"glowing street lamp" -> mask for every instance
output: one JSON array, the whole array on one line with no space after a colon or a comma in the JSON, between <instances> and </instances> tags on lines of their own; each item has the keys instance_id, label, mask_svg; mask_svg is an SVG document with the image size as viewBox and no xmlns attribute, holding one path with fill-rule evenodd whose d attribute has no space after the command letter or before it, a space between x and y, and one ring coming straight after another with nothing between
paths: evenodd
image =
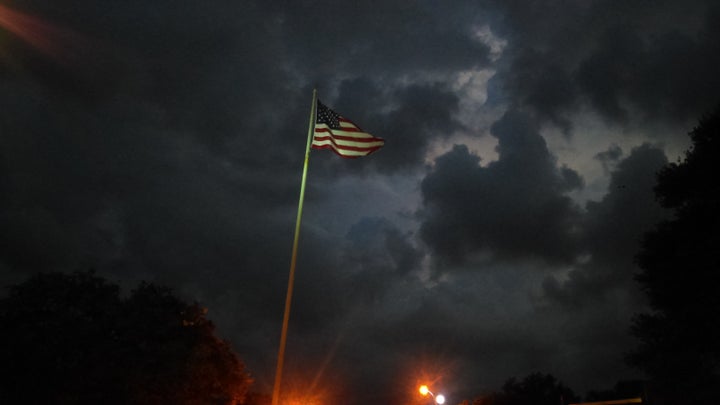
<instances>
[{"instance_id":1,"label":"glowing street lamp","mask_svg":"<svg viewBox=\"0 0 720 405\"><path fill-rule=\"evenodd\" d=\"M419 391L421 395L426 396L429 394L433 398L435 403L441 405L445 403L445 399L444 395L440 394L436 395L431 392L427 386L428 385L422 385L419 387Z\"/></svg>"}]
</instances>

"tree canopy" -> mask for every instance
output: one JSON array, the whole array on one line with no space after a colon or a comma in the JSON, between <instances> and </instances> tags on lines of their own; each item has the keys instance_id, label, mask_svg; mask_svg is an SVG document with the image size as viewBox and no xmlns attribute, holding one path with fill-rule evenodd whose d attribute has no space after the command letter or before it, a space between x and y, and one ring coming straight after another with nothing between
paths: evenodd
<instances>
[{"instance_id":1,"label":"tree canopy","mask_svg":"<svg viewBox=\"0 0 720 405\"><path fill-rule=\"evenodd\" d=\"M53 273L39 274L20 284L9 287L8 295L0 300L0 403L109 404L242 404L252 379L228 343L215 336L213 324L205 317L207 311L196 303L188 304L176 297L169 288L143 282L124 299L120 293L119 287L89 271L71 274Z\"/></svg>"},{"instance_id":2,"label":"tree canopy","mask_svg":"<svg viewBox=\"0 0 720 405\"><path fill-rule=\"evenodd\" d=\"M520 380L513 377L507 380L504 384L500 392L495 392L476 398L472 401L465 401L460 405L524 405L528 404L539 405L555 405L580 401L578 396L576 396L571 389L567 387L550 374L532 373Z\"/></svg>"},{"instance_id":3,"label":"tree canopy","mask_svg":"<svg viewBox=\"0 0 720 405\"><path fill-rule=\"evenodd\" d=\"M720 168L720 107L711 114L705 116L691 133L692 147L686 152L684 160L666 166L659 172L655 190L658 201L665 207L673 210L674 216L646 234L637 260L641 270L637 278L648 297L652 312L638 315L634 320L633 333L640 341L638 348L628 356L628 361L647 373L651 380L655 403L667 403L720 404L720 323L720 295L717 291L717 274L720 269L720 257L717 250L720 245L720 182L716 179Z\"/></svg>"},{"instance_id":4,"label":"tree canopy","mask_svg":"<svg viewBox=\"0 0 720 405\"><path fill-rule=\"evenodd\" d=\"M524 404L545 405L556 405L560 403L566 403L578 400L572 390L565 386L553 376L549 374L534 373L525 377L520 381L512 378L505 382L502 388L502 392L496 397L495 405L520 405Z\"/></svg>"}]
</instances>

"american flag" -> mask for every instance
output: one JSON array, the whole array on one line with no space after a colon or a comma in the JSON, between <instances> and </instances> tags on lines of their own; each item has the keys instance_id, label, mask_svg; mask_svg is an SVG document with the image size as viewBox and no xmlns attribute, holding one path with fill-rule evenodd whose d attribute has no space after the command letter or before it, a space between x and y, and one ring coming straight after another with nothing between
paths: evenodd
<instances>
[{"instance_id":1,"label":"american flag","mask_svg":"<svg viewBox=\"0 0 720 405\"><path fill-rule=\"evenodd\" d=\"M314 134L312 145L312 149L330 149L342 157L347 158L353 158L365 156L375 151L384 145L384 140L373 136L363 131L351 121L343 117L323 104L318 99L317 106L317 110Z\"/></svg>"}]
</instances>

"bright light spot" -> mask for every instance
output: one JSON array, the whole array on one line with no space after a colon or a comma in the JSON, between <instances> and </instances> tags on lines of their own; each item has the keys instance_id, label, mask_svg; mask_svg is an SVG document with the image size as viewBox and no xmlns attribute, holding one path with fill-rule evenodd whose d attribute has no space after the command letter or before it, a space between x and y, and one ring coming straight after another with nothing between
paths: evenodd
<instances>
[{"instance_id":1,"label":"bright light spot","mask_svg":"<svg viewBox=\"0 0 720 405\"><path fill-rule=\"evenodd\" d=\"M429 391L428 387L426 385L422 385L421 387L420 385L419 391L421 395L426 396L428 395Z\"/></svg>"},{"instance_id":2,"label":"bright light spot","mask_svg":"<svg viewBox=\"0 0 720 405\"><path fill-rule=\"evenodd\" d=\"M443 404L445 403L445 399L444 395L440 394L438 394L435 398L436 403L439 404Z\"/></svg>"}]
</instances>

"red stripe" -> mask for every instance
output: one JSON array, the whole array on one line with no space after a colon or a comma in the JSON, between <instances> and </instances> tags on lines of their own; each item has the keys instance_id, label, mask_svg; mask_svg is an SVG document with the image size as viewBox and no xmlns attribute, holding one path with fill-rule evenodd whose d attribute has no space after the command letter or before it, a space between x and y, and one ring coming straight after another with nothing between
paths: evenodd
<instances>
[{"instance_id":1,"label":"red stripe","mask_svg":"<svg viewBox=\"0 0 720 405\"><path fill-rule=\"evenodd\" d=\"M334 148L330 145L326 145L320 146L312 145L312 148L320 150L321 149L329 149L336 153L338 155L344 158L351 158L349 159L363 157L381 148L379 147L381 146L374 147L372 148L362 149L362 151L366 151L368 152L362 155L345 155L340 152Z\"/></svg>"},{"instance_id":2,"label":"red stripe","mask_svg":"<svg viewBox=\"0 0 720 405\"><path fill-rule=\"evenodd\" d=\"M349 132L365 132L356 127L354 128L346 127L342 127L335 130L339 130ZM332 128L321 128L315 127L315 132L327 132L332 131Z\"/></svg>"},{"instance_id":3,"label":"red stripe","mask_svg":"<svg viewBox=\"0 0 720 405\"><path fill-rule=\"evenodd\" d=\"M358 125L357 125L353 122L341 116L340 118L339 116L339 121L345 122L350 124L357 128L358 130L362 131Z\"/></svg>"},{"instance_id":4,"label":"red stripe","mask_svg":"<svg viewBox=\"0 0 720 405\"><path fill-rule=\"evenodd\" d=\"M327 140L329 140L335 148L347 150L362 151L376 149L384 145L371 146L367 147L354 146L338 145L332 137L327 137ZM323 148L330 147L330 145L316 145L313 140L312 146L318 148ZM377 138L376 138L376 140L382 140Z\"/></svg>"},{"instance_id":5,"label":"red stripe","mask_svg":"<svg viewBox=\"0 0 720 405\"><path fill-rule=\"evenodd\" d=\"M381 147L381 146L366 147L344 146L333 144L337 149L344 150L362 152L377 149ZM317 149L321 149L331 147L333 146L325 144L321 145L317 145L313 144L312 147Z\"/></svg>"},{"instance_id":6,"label":"red stripe","mask_svg":"<svg viewBox=\"0 0 720 405\"><path fill-rule=\"evenodd\" d=\"M329 139L332 140L341 140L361 142L369 142L384 141L380 138L358 138L350 136L346 136L338 135L330 134L332 135L315 135L313 140L319 140L321 141Z\"/></svg>"}]
</instances>

